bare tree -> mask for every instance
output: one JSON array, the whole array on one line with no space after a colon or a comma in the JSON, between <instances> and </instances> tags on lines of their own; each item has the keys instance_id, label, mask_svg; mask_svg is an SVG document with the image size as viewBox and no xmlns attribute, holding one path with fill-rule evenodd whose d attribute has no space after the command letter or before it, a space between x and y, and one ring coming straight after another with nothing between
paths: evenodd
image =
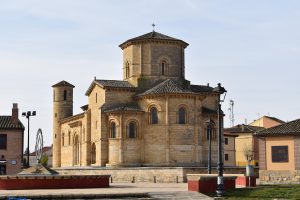
<instances>
[{"instance_id":1,"label":"bare tree","mask_svg":"<svg viewBox=\"0 0 300 200\"><path fill-rule=\"evenodd\" d=\"M251 145L247 144L245 144L243 148L243 153L248 163L247 163L249 166L253 158L253 153Z\"/></svg>"}]
</instances>

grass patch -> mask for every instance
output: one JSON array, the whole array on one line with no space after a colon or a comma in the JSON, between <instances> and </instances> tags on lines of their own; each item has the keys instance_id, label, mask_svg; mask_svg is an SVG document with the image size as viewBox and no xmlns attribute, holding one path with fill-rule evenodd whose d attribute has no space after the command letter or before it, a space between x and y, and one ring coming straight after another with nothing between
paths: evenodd
<instances>
[{"instance_id":1,"label":"grass patch","mask_svg":"<svg viewBox=\"0 0 300 200\"><path fill-rule=\"evenodd\" d=\"M225 199L231 199L229 200L238 199L250 199L252 200L257 199L261 200L274 199L300 199L300 185L273 185L271 186L258 186L254 188L238 188L233 190L227 191L226 192L224 198Z\"/></svg>"}]
</instances>

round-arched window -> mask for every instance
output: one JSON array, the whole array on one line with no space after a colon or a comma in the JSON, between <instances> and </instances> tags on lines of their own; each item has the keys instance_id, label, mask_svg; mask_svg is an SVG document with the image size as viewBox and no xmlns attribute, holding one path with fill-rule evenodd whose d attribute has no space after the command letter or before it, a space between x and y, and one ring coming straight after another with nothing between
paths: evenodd
<instances>
[{"instance_id":1,"label":"round-arched window","mask_svg":"<svg viewBox=\"0 0 300 200\"><path fill-rule=\"evenodd\" d=\"M150 124L158 124L158 112L156 107L152 107L150 110Z\"/></svg>"}]
</instances>

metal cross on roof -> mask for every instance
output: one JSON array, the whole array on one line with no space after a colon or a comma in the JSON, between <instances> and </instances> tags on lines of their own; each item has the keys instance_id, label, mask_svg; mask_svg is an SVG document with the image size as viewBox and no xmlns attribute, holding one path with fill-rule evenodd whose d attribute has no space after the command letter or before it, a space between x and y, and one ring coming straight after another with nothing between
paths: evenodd
<instances>
[{"instance_id":1,"label":"metal cross on roof","mask_svg":"<svg viewBox=\"0 0 300 200\"><path fill-rule=\"evenodd\" d=\"M152 25L153 29L153 33L155 31L154 28L155 28L155 24L153 23Z\"/></svg>"}]
</instances>

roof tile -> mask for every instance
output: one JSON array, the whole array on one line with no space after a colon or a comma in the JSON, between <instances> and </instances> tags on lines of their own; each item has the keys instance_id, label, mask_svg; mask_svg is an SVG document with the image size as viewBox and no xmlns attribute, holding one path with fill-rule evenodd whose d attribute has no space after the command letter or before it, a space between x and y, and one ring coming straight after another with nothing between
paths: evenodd
<instances>
[{"instance_id":1,"label":"roof tile","mask_svg":"<svg viewBox=\"0 0 300 200\"><path fill-rule=\"evenodd\" d=\"M297 119L290 122L285 123L277 126L273 127L260 131L256 132L256 134L254 135L261 136L268 136L268 135L272 136L293 135L300 135L300 119Z\"/></svg>"},{"instance_id":2,"label":"roof tile","mask_svg":"<svg viewBox=\"0 0 300 200\"><path fill-rule=\"evenodd\" d=\"M188 43L187 43L182 40L165 35L158 32L153 31L148 33L147 33L143 35L133 38L129 39L118 46L122 48L125 44L136 41L140 41L149 39L156 40L163 40L174 41L181 42L185 47L188 46Z\"/></svg>"},{"instance_id":3,"label":"roof tile","mask_svg":"<svg viewBox=\"0 0 300 200\"><path fill-rule=\"evenodd\" d=\"M104 112L111 112L126 111L130 111L141 112L142 110L139 106L138 104L134 103L106 103L101 106L101 110Z\"/></svg>"},{"instance_id":4,"label":"roof tile","mask_svg":"<svg viewBox=\"0 0 300 200\"><path fill-rule=\"evenodd\" d=\"M12 117L10 116L0 116L0 129L23 129L25 128L19 119L18 124L13 124L12 121Z\"/></svg>"}]
</instances>

